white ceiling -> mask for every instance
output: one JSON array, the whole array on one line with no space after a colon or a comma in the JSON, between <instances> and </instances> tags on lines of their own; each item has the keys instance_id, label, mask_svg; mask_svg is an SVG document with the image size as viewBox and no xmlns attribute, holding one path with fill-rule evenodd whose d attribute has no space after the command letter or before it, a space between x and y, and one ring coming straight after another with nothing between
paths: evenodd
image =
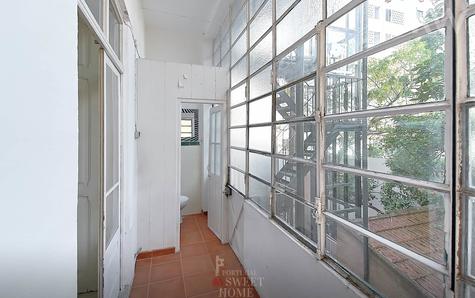
<instances>
[{"instance_id":1,"label":"white ceiling","mask_svg":"<svg viewBox=\"0 0 475 298\"><path fill-rule=\"evenodd\" d=\"M224 17L228 10L230 0L142 0L144 14L146 26L150 28L158 28L180 32L186 32L192 35L202 36L203 38L212 39L216 36L220 25Z\"/></svg>"}]
</instances>

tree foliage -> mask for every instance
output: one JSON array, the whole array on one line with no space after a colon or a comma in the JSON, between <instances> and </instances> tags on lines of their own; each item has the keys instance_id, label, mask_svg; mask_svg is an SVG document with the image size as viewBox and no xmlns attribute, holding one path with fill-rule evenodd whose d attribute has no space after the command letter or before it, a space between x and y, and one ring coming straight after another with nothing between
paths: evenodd
<instances>
[{"instance_id":1,"label":"tree foliage","mask_svg":"<svg viewBox=\"0 0 475 298\"><path fill-rule=\"evenodd\" d=\"M368 60L368 104L375 108L439 101L444 99L444 35L440 32L434 32L423 37L406 43L383 58L376 58ZM401 115L388 118L374 117L369 121L368 132L378 131L377 135L368 137L372 140L369 150L377 153L386 160L386 165L393 174L407 177L411 177L423 180L444 182L445 176L444 131L445 117L443 112L436 112L412 115ZM381 188L380 198L384 206L386 212L426 205L432 201L433 195L429 192L416 188L395 183L384 183ZM373 185L373 190L379 186Z\"/></svg>"}]
</instances>

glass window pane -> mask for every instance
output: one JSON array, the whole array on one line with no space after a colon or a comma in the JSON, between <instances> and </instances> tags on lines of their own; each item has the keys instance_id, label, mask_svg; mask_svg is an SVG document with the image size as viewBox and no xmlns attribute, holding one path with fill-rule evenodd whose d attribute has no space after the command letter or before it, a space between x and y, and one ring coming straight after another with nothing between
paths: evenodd
<instances>
[{"instance_id":1,"label":"glass window pane","mask_svg":"<svg viewBox=\"0 0 475 298\"><path fill-rule=\"evenodd\" d=\"M470 285L468 281L467 281L464 286L465 296L462 297L469 298L474 298L475 296L475 287L474 285Z\"/></svg>"},{"instance_id":2,"label":"glass window pane","mask_svg":"<svg viewBox=\"0 0 475 298\"><path fill-rule=\"evenodd\" d=\"M229 182L232 186L243 194L245 194L246 193L245 188L245 175L242 173L233 169L229 169L230 173Z\"/></svg>"},{"instance_id":3,"label":"glass window pane","mask_svg":"<svg viewBox=\"0 0 475 298\"><path fill-rule=\"evenodd\" d=\"M419 27L443 16L444 12L444 0L424 1L392 1L376 0L369 3L367 1L352 10L331 24L326 30L327 42L326 46L327 54L327 64L331 64L355 54L363 50ZM382 15L377 19L373 18L372 14L375 7L379 7Z\"/></svg>"},{"instance_id":4,"label":"glass window pane","mask_svg":"<svg viewBox=\"0 0 475 298\"><path fill-rule=\"evenodd\" d=\"M475 187L475 107L473 107L469 109L468 117L468 140L467 138L468 148L469 161L468 170L468 180L469 178L468 185L471 187Z\"/></svg>"},{"instance_id":5,"label":"glass window pane","mask_svg":"<svg viewBox=\"0 0 475 298\"><path fill-rule=\"evenodd\" d=\"M119 227L119 188L117 187L114 191L107 196L106 201L106 212L105 216L106 226L106 248L107 248L117 231Z\"/></svg>"},{"instance_id":6,"label":"glass window pane","mask_svg":"<svg viewBox=\"0 0 475 298\"><path fill-rule=\"evenodd\" d=\"M215 174L214 169L215 171L215 167L214 166L216 162L216 152L214 144L210 144L210 149L209 166L210 167L209 170L211 175Z\"/></svg>"},{"instance_id":7,"label":"glass window pane","mask_svg":"<svg viewBox=\"0 0 475 298\"><path fill-rule=\"evenodd\" d=\"M391 248L381 243L366 237L350 229L327 217L326 232L326 253L362 280L368 282L382 297L444 297L446 284L450 282L449 278L417 261L403 255Z\"/></svg>"},{"instance_id":8,"label":"glass window pane","mask_svg":"<svg viewBox=\"0 0 475 298\"><path fill-rule=\"evenodd\" d=\"M312 79L298 83L276 93L276 121L289 120L301 117L307 117L315 115L316 103L316 96L315 81L313 77Z\"/></svg>"},{"instance_id":9,"label":"glass window pane","mask_svg":"<svg viewBox=\"0 0 475 298\"><path fill-rule=\"evenodd\" d=\"M276 191L275 197L276 213L276 217L287 223L289 226L294 227L294 199L278 191Z\"/></svg>"},{"instance_id":10,"label":"glass window pane","mask_svg":"<svg viewBox=\"0 0 475 298\"><path fill-rule=\"evenodd\" d=\"M246 148L246 129L244 128L237 128L233 129L230 129L230 145L236 147L242 148Z\"/></svg>"},{"instance_id":11,"label":"glass window pane","mask_svg":"<svg viewBox=\"0 0 475 298\"><path fill-rule=\"evenodd\" d=\"M327 16L330 16L337 11L350 2L352 1L350 0L334 0L330 1L327 1Z\"/></svg>"},{"instance_id":12,"label":"glass window pane","mask_svg":"<svg viewBox=\"0 0 475 298\"><path fill-rule=\"evenodd\" d=\"M475 97L475 17L471 16L468 20L468 50L469 62L468 66L469 86L468 85L469 90L468 94L472 97Z\"/></svg>"},{"instance_id":13,"label":"glass window pane","mask_svg":"<svg viewBox=\"0 0 475 298\"><path fill-rule=\"evenodd\" d=\"M268 123L272 121L271 117L272 115L272 97L268 96L261 99L254 101L249 104L249 123L252 124L264 123Z\"/></svg>"},{"instance_id":14,"label":"glass window pane","mask_svg":"<svg viewBox=\"0 0 475 298\"><path fill-rule=\"evenodd\" d=\"M250 13L251 19L265 0L250 0ZM271 2L272 2L272 0L268 0Z\"/></svg>"},{"instance_id":15,"label":"glass window pane","mask_svg":"<svg viewBox=\"0 0 475 298\"><path fill-rule=\"evenodd\" d=\"M270 212L270 198L271 190L270 186L266 185L251 177L249 177L249 199L251 200L268 212Z\"/></svg>"},{"instance_id":16,"label":"glass window pane","mask_svg":"<svg viewBox=\"0 0 475 298\"><path fill-rule=\"evenodd\" d=\"M314 209L309 206L302 203L295 199L280 192L276 192L276 216L280 219L285 222L291 227L305 236L309 240L313 243L317 243L318 237L317 225L313 213Z\"/></svg>"},{"instance_id":17,"label":"glass window pane","mask_svg":"<svg viewBox=\"0 0 475 298\"><path fill-rule=\"evenodd\" d=\"M220 46L220 42L219 37L216 37L213 41L213 52L217 52L220 48L221 44Z\"/></svg>"},{"instance_id":18,"label":"glass window pane","mask_svg":"<svg viewBox=\"0 0 475 298\"><path fill-rule=\"evenodd\" d=\"M275 179L276 187L301 199L310 203L314 203L317 195L316 178L316 164L310 164L286 159L276 158L276 170Z\"/></svg>"},{"instance_id":19,"label":"glass window pane","mask_svg":"<svg viewBox=\"0 0 475 298\"><path fill-rule=\"evenodd\" d=\"M245 103L244 105L234 108L230 109L230 124L231 126L235 126L246 125L247 119L247 111Z\"/></svg>"},{"instance_id":20,"label":"glass window pane","mask_svg":"<svg viewBox=\"0 0 475 298\"><path fill-rule=\"evenodd\" d=\"M307 159L315 160L317 159L316 152L316 141L315 122L312 121L305 122L282 124L276 125L276 153L278 154Z\"/></svg>"},{"instance_id":21,"label":"glass window pane","mask_svg":"<svg viewBox=\"0 0 475 298\"><path fill-rule=\"evenodd\" d=\"M341 113L362 110L415 104L445 100L444 71L444 45L444 31L437 31L405 43L364 59L355 62L335 70L327 74L326 107L326 114Z\"/></svg>"},{"instance_id":22,"label":"glass window pane","mask_svg":"<svg viewBox=\"0 0 475 298\"><path fill-rule=\"evenodd\" d=\"M119 79L109 66L107 66L106 75L106 100L105 113L106 111L105 120L105 128L106 168L106 191L109 191L119 180Z\"/></svg>"},{"instance_id":23,"label":"glass window pane","mask_svg":"<svg viewBox=\"0 0 475 298\"><path fill-rule=\"evenodd\" d=\"M245 4L240 11L234 20L232 24L231 33L232 31L232 43L234 42L245 28L247 23L247 5Z\"/></svg>"},{"instance_id":24,"label":"glass window pane","mask_svg":"<svg viewBox=\"0 0 475 298\"><path fill-rule=\"evenodd\" d=\"M278 87L286 85L290 83L307 75L316 70L317 64L317 57L316 40L315 36L308 40L303 44L299 46L288 54L283 58L276 63L277 73L276 81Z\"/></svg>"},{"instance_id":25,"label":"glass window pane","mask_svg":"<svg viewBox=\"0 0 475 298\"><path fill-rule=\"evenodd\" d=\"M466 266L467 270L467 274L473 278L475 278L475 259L474 261L475 253L475 221L474 223L475 217L475 197L469 197L467 205L468 214L467 219L467 262Z\"/></svg>"},{"instance_id":26,"label":"glass window pane","mask_svg":"<svg viewBox=\"0 0 475 298\"><path fill-rule=\"evenodd\" d=\"M221 124L222 126L221 119L221 111L214 113L216 116L215 123L216 127L213 129L215 133L215 138L214 138L216 143L221 143Z\"/></svg>"},{"instance_id":27,"label":"glass window pane","mask_svg":"<svg viewBox=\"0 0 475 298\"><path fill-rule=\"evenodd\" d=\"M405 185L400 183L383 181L350 174L335 172L326 172L326 188L327 210L376 234L427 257L445 266L445 257L448 252L444 249L448 235L444 232L450 229L444 224L449 222L450 212L449 198L442 193Z\"/></svg>"},{"instance_id":28,"label":"glass window pane","mask_svg":"<svg viewBox=\"0 0 475 298\"><path fill-rule=\"evenodd\" d=\"M232 106L236 105L242 102L246 101L246 85L245 83L232 90L231 91L230 99L231 105Z\"/></svg>"},{"instance_id":29,"label":"glass window pane","mask_svg":"<svg viewBox=\"0 0 475 298\"><path fill-rule=\"evenodd\" d=\"M257 74L255 76L251 77L249 85L250 85L250 99L253 99L260 96L272 91L271 76L271 65L270 65Z\"/></svg>"},{"instance_id":30,"label":"glass window pane","mask_svg":"<svg viewBox=\"0 0 475 298\"><path fill-rule=\"evenodd\" d=\"M119 58L120 58L121 53L120 44L121 46L120 39L120 27L119 18L117 14L115 9L113 7L112 1L110 1L109 4L109 41L114 51Z\"/></svg>"},{"instance_id":31,"label":"glass window pane","mask_svg":"<svg viewBox=\"0 0 475 298\"><path fill-rule=\"evenodd\" d=\"M321 20L321 0L302 0L284 18L282 21L277 24L277 33L276 37L277 41L277 54L278 54L287 48L314 28L319 20Z\"/></svg>"},{"instance_id":32,"label":"glass window pane","mask_svg":"<svg viewBox=\"0 0 475 298\"><path fill-rule=\"evenodd\" d=\"M241 150L231 149L230 150L230 165L238 168L244 171L246 171L246 152Z\"/></svg>"},{"instance_id":33,"label":"glass window pane","mask_svg":"<svg viewBox=\"0 0 475 298\"><path fill-rule=\"evenodd\" d=\"M214 170L213 174L219 176L221 175L221 144L213 144L210 146L214 147L216 158L214 161Z\"/></svg>"},{"instance_id":34,"label":"glass window pane","mask_svg":"<svg viewBox=\"0 0 475 298\"><path fill-rule=\"evenodd\" d=\"M272 0L267 0L267 2L255 18L250 25L250 43L251 47L272 25Z\"/></svg>"},{"instance_id":35,"label":"glass window pane","mask_svg":"<svg viewBox=\"0 0 475 298\"><path fill-rule=\"evenodd\" d=\"M271 127L269 126L264 126L262 127L253 127L249 128L249 148L252 149L271 153Z\"/></svg>"},{"instance_id":36,"label":"glass window pane","mask_svg":"<svg viewBox=\"0 0 475 298\"><path fill-rule=\"evenodd\" d=\"M445 112L431 112L411 115L385 116L328 121L326 123L326 161L329 163L369 169L374 171L424 180L445 183L446 160L444 147L445 125Z\"/></svg>"},{"instance_id":37,"label":"glass window pane","mask_svg":"<svg viewBox=\"0 0 475 298\"><path fill-rule=\"evenodd\" d=\"M294 0L276 0L276 19L277 19L282 16L282 14L296 1Z\"/></svg>"},{"instance_id":38,"label":"glass window pane","mask_svg":"<svg viewBox=\"0 0 475 298\"><path fill-rule=\"evenodd\" d=\"M231 58L230 60L231 56L229 51L223 58L221 62L221 67L227 67L225 68L229 69L231 65L230 66L231 60L230 62Z\"/></svg>"},{"instance_id":39,"label":"glass window pane","mask_svg":"<svg viewBox=\"0 0 475 298\"><path fill-rule=\"evenodd\" d=\"M267 63L272 59L272 35L270 32L256 47L251 50L250 55L250 73L252 74Z\"/></svg>"},{"instance_id":40,"label":"glass window pane","mask_svg":"<svg viewBox=\"0 0 475 298\"><path fill-rule=\"evenodd\" d=\"M225 35L222 41L221 48L221 54L224 58L224 56L230 49L230 41L229 30Z\"/></svg>"},{"instance_id":41,"label":"glass window pane","mask_svg":"<svg viewBox=\"0 0 475 298\"><path fill-rule=\"evenodd\" d=\"M215 51L213 54L213 66L219 67L217 66L219 66L220 58L220 51L218 50L219 51Z\"/></svg>"},{"instance_id":42,"label":"glass window pane","mask_svg":"<svg viewBox=\"0 0 475 298\"><path fill-rule=\"evenodd\" d=\"M102 28L103 18L103 0L85 0L86 3L100 27Z\"/></svg>"},{"instance_id":43,"label":"glass window pane","mask_svg":"<svg viewBox=\"0 0 475 298\"><path fill-rule=\"evenodd\" d=\"M250 152L249 155L249 173L270 183L271 181L271 158L268 156L263 155Z\"/></svg>"},{"instance_id":44,"label":"glass window pane","mask_svg":"<svg viewBox=\"0 0 475 298\"><path fill-rule=\"evenodd\" d=\"M232 59L231 60L231 64L234 65L240 58L244 56L247 50L247 35L245 32L237 41L233 46L231 51L231 55Z\"/></svg>"},{"instance_id":45,"label":"glass window pane","mask_svg":"<svg viewBox=\"0 0 475 298\"><path fill-rule=\"evenodd\" d=\"M247 74L247 56L244 56L237 64L232 67L231 72L231 86L233 86L237 84L246 78Z\"/></svg>"}]
</instances>

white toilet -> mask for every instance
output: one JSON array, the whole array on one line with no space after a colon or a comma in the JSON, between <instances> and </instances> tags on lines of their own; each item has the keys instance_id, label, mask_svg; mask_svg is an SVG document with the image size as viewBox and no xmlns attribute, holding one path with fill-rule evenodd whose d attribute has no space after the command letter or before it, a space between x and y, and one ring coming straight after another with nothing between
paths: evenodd
<instances>
[{"instance_id":1,"label":"white toilet","mask_svg":"<svg viewBox=\"0 0 475 298\"><path fill-rule=\"evenodd\" d=\"M180 195L180 214L181 218L180 223L184 220L183 219L182 211L186 206L189 200L190 199L186 196Z\"/></svg>"}]
</instances>

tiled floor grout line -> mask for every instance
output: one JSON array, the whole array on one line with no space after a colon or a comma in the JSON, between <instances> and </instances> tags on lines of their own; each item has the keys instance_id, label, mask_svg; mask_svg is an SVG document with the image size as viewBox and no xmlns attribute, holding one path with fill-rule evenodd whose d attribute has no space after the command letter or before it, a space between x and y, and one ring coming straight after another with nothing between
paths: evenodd
<instances>
[{"instance_id":1,"label":"tiled floor grout line","mask_svg":"<svg viewBox=\"0 0 475 298\"><path fill-rule=\"evenodd\" d=\"M181 276L183 287L185 298L188 297L186 288L185 284L184 267L183 269L182 255L180 250L179 254L180 266L181 272Z\"/></svg>"},{"instance_id":2,"label":"tiled floor grout line","mask_svg":"<svg viewBox=\"0 0 475 298\"><path fill-rule=\"evenodd\" d=\"M151 274L152 268L153 258L154 257L150 258L149 271L149 273L147 281L147 298L149 298L150 294L150 288Z\"/></svg>"},{"instance_id":3,"label":"tiled floor grout line","mask_svg":"<svg viewBox=\"0 0 475 298\"><path fill-rule=\"evenodd\" d=\"M166 284L175 281L181 280L185 298L198 298L219 293L221 287L213 286L209 288L204 288L201 290L210 290L200 294L196 293L192 296L188 291L185 284L185 278L187 278L201 275L206 273L213 277L216 271L215 264L212 255L222 255L227 257L227 248L228 244L224 244L213 234L210 235L207 228L207 217L203 213L199 214L191 215L187 222L186 227L190 233L193 232L198 232L200 236L200 241L188 243L184 246L190 246L195 245L195 247L191 247L189 251L190 255L186 257L182 254L182 249L178 254L178 260L174 259L174 260L166 258L165 261L160 260L155 266L158 266L175 262L179 264L181 270L180 274L172 278L168 278L163 280L151 281L151 273L154 266L154 257L149 258L149 268L147 282L144 286L147 286L145 293L147 298L152 298L151 287L157 284ZM207 262L211 265L211 271L195 272L190 271L185 277L184 264L184 259L193 257L207 258ZM196 245L201 249L204 244L204 250L202 250L200 254L195 255ZM244 276L248 278L247 273L244 271ZM214 279L208 282L214 283ZM241 270L244 270L241 264ZM232 249L231 252L235 255ZM240 265L239 258L238 261Z\"/></svg>"}]
</instances>

